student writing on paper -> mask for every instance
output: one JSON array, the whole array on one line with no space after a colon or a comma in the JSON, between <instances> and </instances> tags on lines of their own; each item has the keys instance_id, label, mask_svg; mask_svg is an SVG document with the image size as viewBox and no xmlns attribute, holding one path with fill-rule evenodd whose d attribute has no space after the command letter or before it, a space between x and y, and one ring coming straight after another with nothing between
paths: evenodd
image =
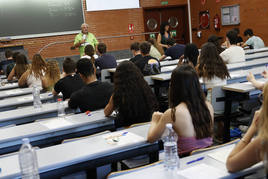
<instances>
[{"instance_id":1,"label":"student writing on paper","mask_svg":"<svg viewBox=\"0 0 268 179\"><path fill-rule=\"evenodd\" d=\"M53 92L52 91L53 95L57 95L61 92L63 96L63 100L69 99L72 93L80 89L85 85L80 76L80 75L75 73L76 65L76 63L70 58L66 58L63 63L63 78L61 79L55 84Z\"/></svg>"},{"instance_id":2,"label":"student writing on paper","mask_svg":"<svg viewBox=\"0 0 268 179\"><path fill-rule=\"evenodd\" d=\"M56 82L60 79L60 71L58 63L56 60L51 60L47 62L47 70L44 77L42 77L42 86L44 90L48 91L52 91Z\"/></svg>"},{"instance_id":3,"label":"student writing on paper","mask_svg":"<svg viewBox=\"0 0 268 179\"><path fill-rule=\"evenodd\" d=\"M42 80L41 82L42 76L43 78L45 74L47 69L47 65L45 60L44 60L40 54L35 54L33 57L31 67L25 72L23 74L20 78L18 82L19 87L23 87L28 86L26 87L31 87L35 85L38 87L42 87Z\"/></svg>"},{"instance_id":4,"label":"student writing on paper","mask_svg":"<svg viewBox=\"0 0 268 179\"><path fill-rule=\"evenodd\" d=\"M79 108L81 112L90 111L92 111L104 108L112 94L113 90L113 86L109 83L105 82L101 82L97 80L96 75L96 69L94 65L91 61L86 58L82 58L84 59L80 59L77 63L77 72L86 85L77 91L73 92L68 103L69 107L73 109L75 109Z\"/></svg>"},{"instance_id":5,"label":"student writing on paper","mask_svg":"<svg viewBox=\"0 0 268 179\"><path fill-rule=\"evenodd\" d=\"M148 122L151 120L152 114L158 107L157 101L155 96L147 82L145 81L143 76L141 72L132 62L128 61L124 61L117 66L116 71L114 75L114 90L113 95L110 99L109 103L106 106L104 110L105 115L107 116L111 115L114 110L118 111L117 118L115 122L117 127L128 126L137 123Z\"/></svg>"},{"instance_id":6,"label":"student writing on paper","mask_svg":"<svg viewBox=\"0 0 268 179\"><path fill-rule=\"evenodd\" d=\"M20 78L24 72L26 72L30 66L28 63L26 56L23 54L18 54L16 57L15 61L16 63L14 67L11 71L8 77L8 81L12 81L15 77L15 79L20 79Z\"/></svg>"},{"instance_id":7,"label":"student writing on paper","mask_svg":"<svg viewBox=\"0 0 268 179\"><path fill-rule=\"evenodd\" d=\"M153 115L151 125L148 134L148 141L153 142L159 139L164 132L167 123L172 123L174 129L178 136L178 153L181 155L186 155L195 149L208 147L212 144L213 122L213 109L210 103L206 102L204 94L201 88L197 74L193 67L189 65L182 65L175 68L172 73L171 78L169 90L169 104L170 108L165 113L155 112Z\"/></svg>"},{"instance_id":8,"label":"student writing on paper","mask_svg":"<svg viewBox=\"0 0 268 179\"><path fill-rule=\"evenodd\" d=\"M235 172L249 167L261 161L266 159L267 162L268 146L268 84L264 85L263 97L264 95L263 104L260 110L261 111L256 111L254 117L253 121L251 125L244 136L231 152L228 157L226 165L227 169L231 172ZM253 138L257 132L258 134L257 136L254 140Z\"/></svg>"},{"instance_id":9,"label":"student writing on paper","mask_svg":"<svg viewBox=\"0 0 268 179\"><path fill-rule=\"evenodd\" d=\"M208 90L207 100L211 101L211 90L213 87L227 84L227 78L230 77L227 67L218 53L216 47L213 43L209 42L208 42L203 45L202 46L198 64L196 68L199 78L202 78L205 85Z\"/></svg>"}]
</instances>

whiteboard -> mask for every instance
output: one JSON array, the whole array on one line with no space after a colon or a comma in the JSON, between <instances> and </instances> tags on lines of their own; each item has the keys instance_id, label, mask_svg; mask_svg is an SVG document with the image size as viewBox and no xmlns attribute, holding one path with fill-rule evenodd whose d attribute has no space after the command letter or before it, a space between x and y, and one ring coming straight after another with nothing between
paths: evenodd
<instances>
[{"instance_id":1,"label":"whiteboard","mask_svg":"<svg viewBox=\"0 0 268 179\"><path fill-rule=\"evenodd\" d=\"M87 11L95 11L108 10L125 9L140 8L139 0L86 0L86 3Z\"/></svg>"}]
</instances>

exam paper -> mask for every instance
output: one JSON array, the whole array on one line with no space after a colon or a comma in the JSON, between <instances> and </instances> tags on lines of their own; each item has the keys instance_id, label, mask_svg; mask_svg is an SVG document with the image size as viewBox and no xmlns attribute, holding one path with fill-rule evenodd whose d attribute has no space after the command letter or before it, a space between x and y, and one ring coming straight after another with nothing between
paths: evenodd
<instances>
[{"instance_id":1,"label":"exam paper","mask_svg":"<svg viewBox=\"0 0 268 179\"><path fill-rule=\"evenodd\" d=\"M180 175L188 179L192 179L196 178L201 179L212 179L219 178L225 176L225 172L214 167L201 163L202 164L195 165L186 169L178 171L178 175Z\"/></svg>"},{"instance_id":2,"label":"exam paper","mask_svg":"<svg viewBox=\"0 0 268 179\"><path fill-rule=\"evenodd\" d=\"M146 140L142 137L130 132L126 131L120 131L118 132L110 133L106 135L103 136L103 137L106 141L108 144L117 145L126 145L128 144L142 142Z\"/></svg>"},{"instance_id":3,"label":"exam paper","mask_svg":"<svg viewBox=\"0 0 268 179\"><path fill-rule=\"evenodd\" d=\"M73 124L72 123L63 119L54 119L50 120L47 120L40 122L42 125L50 129L54 129L66 126Z\"/></svg>"},{"instance_id":4,"label":"exam paper","mask_svg":"<svg viewBox=\"0 0 268 179\"><path fill-rule=\"evenodd\" d=\"M229 154L233 148L231 147L224 149L219 151L208 154L208 156L214 159L223 163L226 163L226 161L228 157Z\"/></svg>"}]
</instances>

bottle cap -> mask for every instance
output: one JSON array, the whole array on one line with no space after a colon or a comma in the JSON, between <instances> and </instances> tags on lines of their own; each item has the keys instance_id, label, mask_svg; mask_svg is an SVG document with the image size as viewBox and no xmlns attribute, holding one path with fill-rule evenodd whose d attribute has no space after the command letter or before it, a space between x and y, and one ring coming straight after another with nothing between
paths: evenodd
<instances>
[{"instance_id":1,"label":"bottle cap","mask_svg":"<svg viewBox=\"0 0 268 179\"><path fill-rule=\"evenodd\" d=\"M167 123L166 126L168 129L172 129L172 124L171 123Z\"/></svg>"},{"instance_id":2,"label":"bottle cap","mask_svg":"<svg viewBox=\"0 0 268 179\"><path fill-rule=\"evenodd\" d=\"M30 143L29 138L24 138L22 139L23 143L29 144Z\"/></svg>"},{"instance_id":3,"label":"bottle cap","mask_svg":"<svg viewBox=\"0 0 268 179\"><path fill-rule=\"evenodd\" d=\"M58 98L57 100L58 102L62 101L62 98Z\"/></svg>"}]
</instances>

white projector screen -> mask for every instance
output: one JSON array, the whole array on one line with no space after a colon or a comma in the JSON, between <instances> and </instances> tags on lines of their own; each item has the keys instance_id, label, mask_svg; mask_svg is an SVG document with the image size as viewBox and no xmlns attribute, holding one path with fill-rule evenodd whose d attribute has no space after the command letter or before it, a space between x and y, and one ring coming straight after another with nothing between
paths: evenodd
<instances>
[{"instance_id":1,"label":"white projector screen","mask_svg":"<svg viewBox=\"0 0 268 179\"><path fill-rule=\"evenodd\" d=\"M126 9L139 8L140 7L139 2L139 0L86 0L87 11L94 11L109 10L122 9Z\"/></svg>"}]
</instances>

